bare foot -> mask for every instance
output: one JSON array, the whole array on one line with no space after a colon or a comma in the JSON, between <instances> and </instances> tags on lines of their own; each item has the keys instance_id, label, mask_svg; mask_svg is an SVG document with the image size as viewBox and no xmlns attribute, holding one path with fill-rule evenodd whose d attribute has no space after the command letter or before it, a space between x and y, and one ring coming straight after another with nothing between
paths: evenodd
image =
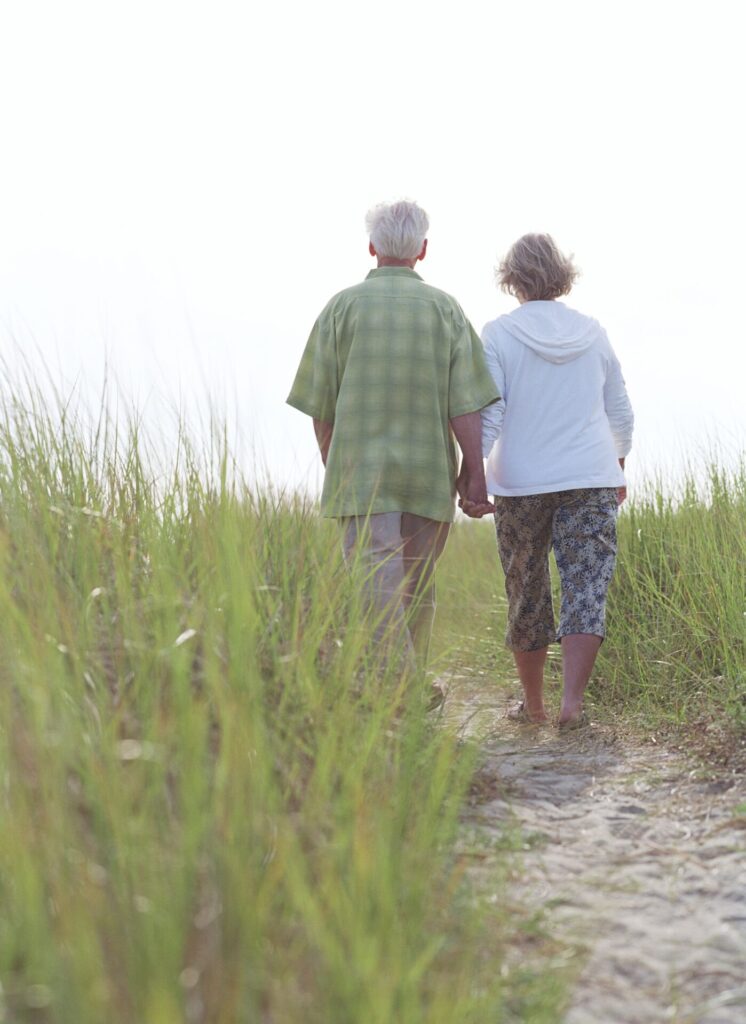
<instances>
[{"instance_id":1,"label":"bare foot","mask_svg":"<svg viewBox=\"0 0 746 1024\"><path fill-rule=\"evenodd\" d=\"M530 710L526 707L525 701L522 700L507 712L507 718L515 722L519 722L525 724L541 724L549 721L548 717L543 707L537 708Z\"/></svg>"},{"instance_id":2,"label":"bare foot","mask_svg":"<svg viewBox=\"0 0 746 1024\"><path fill-rule=\"evenodd\" d=\"M588 724L588 717L581 704L579 707L570 709L563 708L560 713L558 722L558 726L561 731L568 731Z\"/></svg>"}]
</instances>

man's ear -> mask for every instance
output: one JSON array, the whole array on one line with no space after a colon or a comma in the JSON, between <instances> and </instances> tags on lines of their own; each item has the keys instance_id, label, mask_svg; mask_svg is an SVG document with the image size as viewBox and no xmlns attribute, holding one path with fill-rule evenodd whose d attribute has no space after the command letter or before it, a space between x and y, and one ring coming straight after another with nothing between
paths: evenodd
<instances>
[{"instance_id":1,"label":"man's ear","mask_svg":"<svg viewBox=\"0 0 746 1024\"><path fill-rule=\"evenodd\" d=\"M370 242L369 245L369 252L371 256L375 258L377 255L376 251L372 242Z\"/></svg>"},{"instance_id":2,"label":"man's ear","mask_svg":"<svg viewBox=\"0 0 746 1024\"><path fill-rule=\"evenodd\" d=\"M425 238L422 248L420 252L416 258L418 260L422 260L426 257L427 249L428 240Z\"/></svg>"}]
</instances>

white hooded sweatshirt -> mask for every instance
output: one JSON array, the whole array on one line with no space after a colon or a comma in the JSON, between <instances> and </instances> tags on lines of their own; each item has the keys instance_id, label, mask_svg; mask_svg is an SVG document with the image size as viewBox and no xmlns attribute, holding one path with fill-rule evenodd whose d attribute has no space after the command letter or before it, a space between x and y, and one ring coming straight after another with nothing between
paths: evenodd
<instances>
[{"instance_id":1,"label":"white hooded sweatshirt","mask_svg":"<svg viewBox=\"0 0 746 1024\"><path fill-rule=\"evenodd\" d=\"M633 415L618 360L600 323L556 301L529 301L486 325L482 333L486 361L502 399L482 410L483 455L487 460L487 487L490 494L511 496L554 492L578 488L621 487L625 479L617 459L627 455L631 447Z\"/></svg>"}]
</instances>

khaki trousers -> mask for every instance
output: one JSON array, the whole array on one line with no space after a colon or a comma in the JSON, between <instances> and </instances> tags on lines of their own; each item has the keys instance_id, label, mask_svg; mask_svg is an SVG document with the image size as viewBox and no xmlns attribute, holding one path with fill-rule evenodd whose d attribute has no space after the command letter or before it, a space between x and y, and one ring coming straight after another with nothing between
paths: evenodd
<instances>
[{"instance_id":1,"label":"khaki trousers","mask_svg":"<svg viewBox=\"0 0 746 1024\"><path fill-rule=\"evenodd\" d=\"M344 550L346 563L359 565L365 574L365 596L368 603L377 613L376 641L388 646L392 657L400 657L408 668L426 667L436 606L434 578L435 563L444 549L450 525L408 513L390 512L343 519Z\"/></svg>"}]
</instances>

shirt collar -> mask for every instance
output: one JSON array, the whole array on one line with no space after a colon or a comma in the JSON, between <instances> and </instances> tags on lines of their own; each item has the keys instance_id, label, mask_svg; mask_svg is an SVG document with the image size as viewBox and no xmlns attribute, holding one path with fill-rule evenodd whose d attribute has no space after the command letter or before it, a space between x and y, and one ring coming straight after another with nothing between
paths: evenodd
<instances>
[{"instance_id":1,"label":"shirt collar","mask_svg":"<svg viewBox=\"0 0 746 1024\"><path fill-rule=\"evenodd\" d=\"M420 275L410 268L406 267L385 266L370 270L366 276L366 280L373 277L401 275L415 278L421 281L423 280Z\"/></svg>"}]
</instances>

